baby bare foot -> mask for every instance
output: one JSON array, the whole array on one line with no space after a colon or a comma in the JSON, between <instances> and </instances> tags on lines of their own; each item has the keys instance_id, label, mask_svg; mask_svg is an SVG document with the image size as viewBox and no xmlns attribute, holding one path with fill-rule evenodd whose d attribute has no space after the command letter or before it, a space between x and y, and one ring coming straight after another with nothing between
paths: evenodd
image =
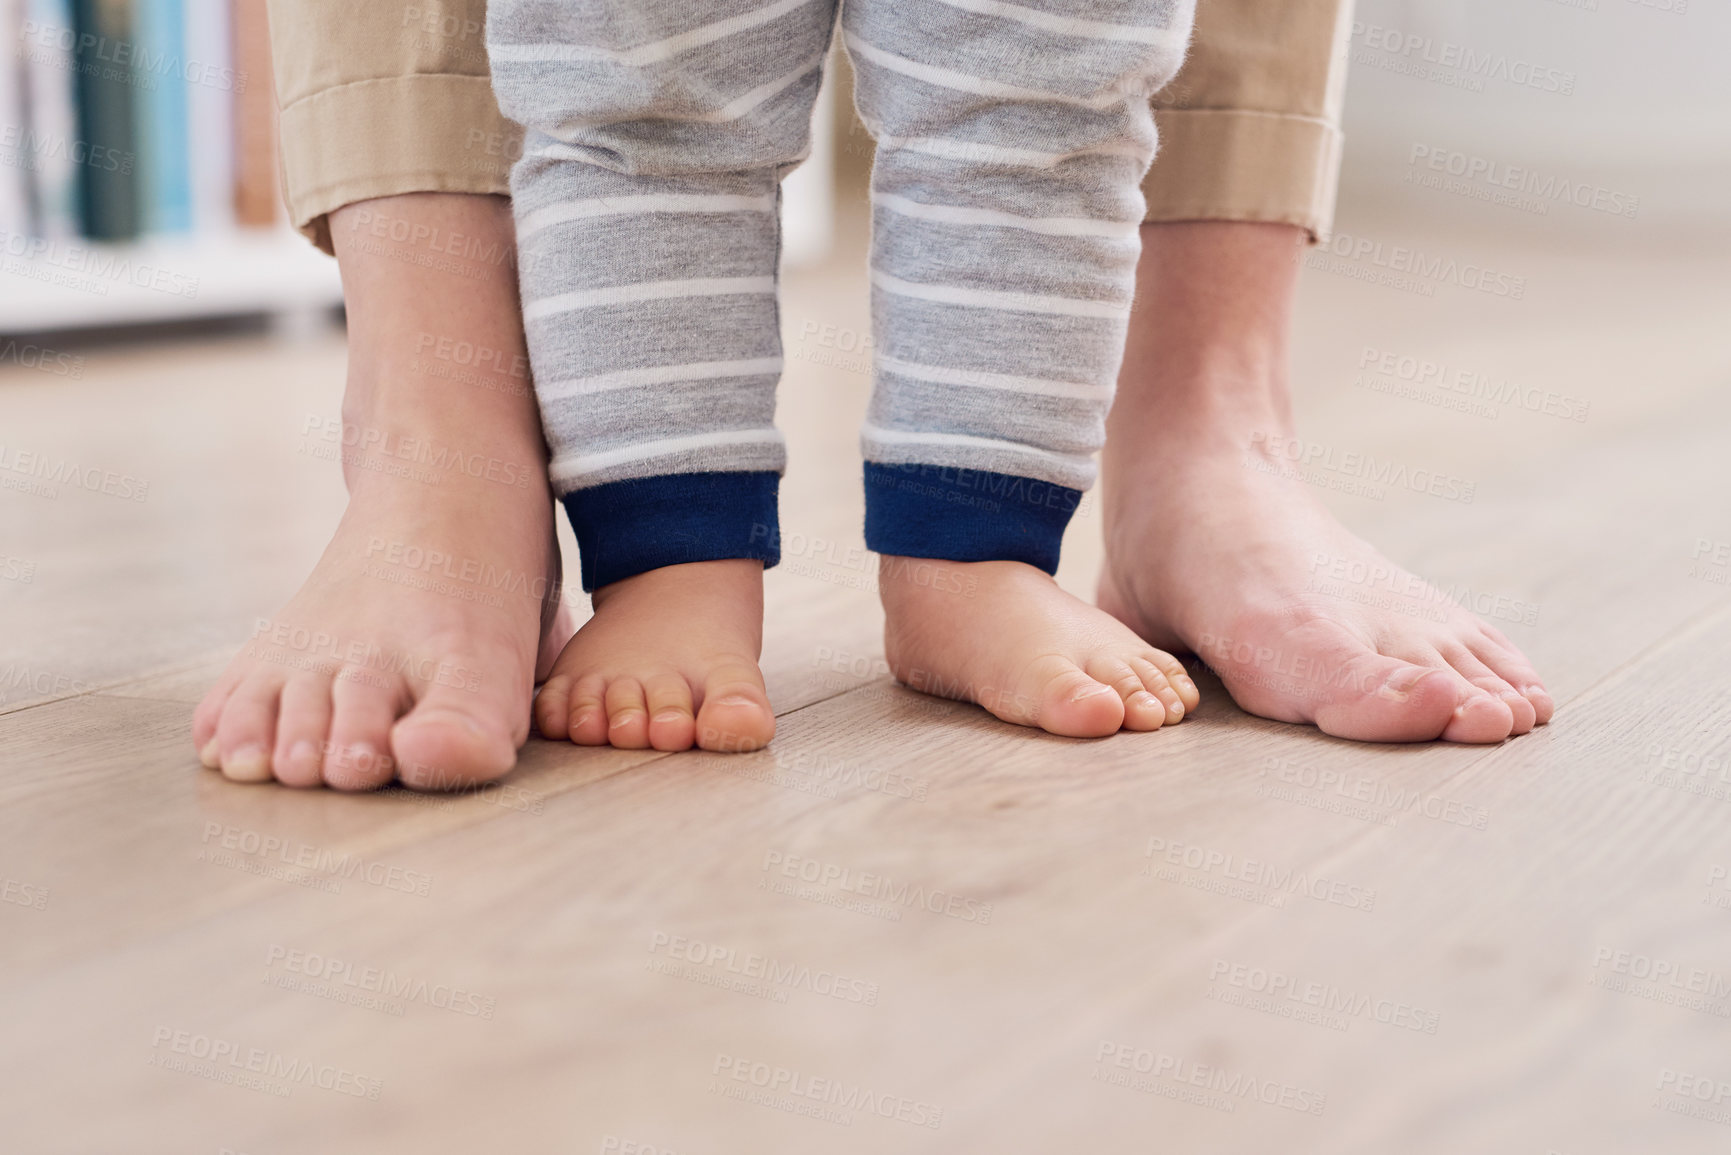
<instances>
[{"instance_id":1,"label":"baby bare foot","mask_svg":"<svg viewBox=\"0 0 1731 1155\"><path fill-rule=\"evenodd\" d=\"M745 751L763 748L774 736L775 721L758 664L762 643L763 599L762 563L755 560L733 559L666 566L602 587L593 594L594 615L566 645L534 704L538 729L546 738L631 749Z\"/></svg>"},{"instance_id":2,"label":"baby bare foot","mask_svg":"<svg viewBox=\"0 0 1731 1155\"><path fill-rule=\"evenodd\" d=\"M1070 737L1104 737L1121 729L1152 730L1180 720L1199 703L1197 690L1176 658L1145 643L1116 619L1066 593L1045 572L1022 562L1000 561L964 563L886 556L880 560L879 586L886 613L886 657L897 679L910 687L932 694L975 702L1002 720Z\"/></svg>"},{"instance_id":3,"label":"baby bare foot","mask_svg":"<svg viewBox=\"0 0 1731 1155\"><path fill-rule=\"evenodd\" d=\"M492 236L510 251L510 212L497 198L420 194L363 202L331 215L351 324L350 372L343 419L310 430L315 446L341 456L351 500L333 539L300 592L274 619L260 622L251 640L194 712L193 737L203 763L232 779L363 791L399 780L418 789L465 788L506 774L526 736L539 651L550 657L570 634L570 620L559 599L558 557L539 421L526 371L511 265L480 262L467 271L400 260L388 246L355 244L370 219L405 220L443 235ZM456 378L429 372L414 354L442 340L493 351L491 371L477 368Z\"/></svg>"}]
</instances>

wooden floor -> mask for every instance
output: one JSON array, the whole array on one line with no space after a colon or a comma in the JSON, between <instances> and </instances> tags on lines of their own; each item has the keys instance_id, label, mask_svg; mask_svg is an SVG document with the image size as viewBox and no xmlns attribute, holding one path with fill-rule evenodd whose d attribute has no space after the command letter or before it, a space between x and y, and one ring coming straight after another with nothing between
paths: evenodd
<instances>
[{"instance_id":1,"label":"wooden floor","mask_svg":"<svg viewBox=\"0 0 1731 1155\"><path fill-rule=\"evenodd\" d=\"M1544 671L1561 705L1551 727L1496 748L1358 746L1241 715L1213 682L1200 712L1174 730L1082 743L1043 737L894 687L884 676L870 573L847 560L860 541L855 430L866 396L859 246L787 286L787 563L771 575L766 665L781 723L773 749L750 756L600 752L532 741L503 789L459 798L353 797L234 785L198 768L186 731L193 706L237 643L299 584L342 508L335 467L306 453L305 422L337 413L344 351L336 334L90 350L76 379L0 367L0 441L149 482L146 500L0 490L0 1149L20 1153L739 1152L1682 1153L1731 1149L1731 615L1724 568L1697 564L1698 542L1731 542L1731 288L1725 246L1598 227L1577 237L1437 224L1404 206L1347 205L1340 231L1496 265L1525 280L1518 302L1448 284L1380 286L1368 259L1306 270L1296 364L1305 437L1474 481L1471 504L1405 492L1326 496L1347 523L1432 580L1537 609L1534 623L1500 623ZM1476 416L1356 383L1369 346L1591 402L1584 422L1510 405ZM1097 505L1073 529L1061 580L1087 594L1100 557Z\"/></svg>"}]
</instances>

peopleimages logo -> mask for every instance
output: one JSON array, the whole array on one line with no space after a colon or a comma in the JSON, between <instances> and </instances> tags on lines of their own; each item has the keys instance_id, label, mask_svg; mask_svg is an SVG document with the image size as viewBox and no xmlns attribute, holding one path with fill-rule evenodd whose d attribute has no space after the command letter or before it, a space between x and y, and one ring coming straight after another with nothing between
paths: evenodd
<instances>
[{"instance_id":1,"label":"peopleimages logo","mask_svg":"<svg viewBox=\"0 0 1731 1155\"><path fill-rule=\"evenodd\" d=\"M1573 95L1577 76L1572 72L1542 65L1501 52L1482 50L1448 40L1368 23L1354 21L1351 32L1352 39L1367 49L1451 71L1478 82L1497 80L1558 95Z\"/></svg>"},{"instance_id":2,"label":"peopleimages logo","mask_svg":"<svg viewBox=\"0 0 1731 1155\"><path fill-rule=\"evenodd\" d=\"M1466 503L1472 503L1476 492L1476 482L1422 467L1417 468L1357 451L1342 451L1325 444L1258 431L1251 434L1251 464L1277 467L1286 463L1299 470L1332 475L1372 487L1367 494L1381 500L1380 487L1395 488Z\"/></svg>"},{"instance_id":3,"label":"peopleimages logo","mask_svg":"<svg viewBox=\"0 0 1731 1155\"><path fill-rule=\"evenodd\" d=\"M295 1084L306 1085L356 1098L378 1101L382 1092L382 1080L363 1076L344 1068L302 1060L257 1047L243 1047L233 1041L160 1025L155 1031L149 1065L220 1082L243 1085L287 1098Z\"/></svg>"},{"instance_id":4,"label":"peopleimages logo","mask_svg":"<svg viewBox=\"0 0 1731 1155\"><path fill-rule=\"evenodd\" d=\"M18 125L7 125L0 128L0 164L39 172L42 160L66 160L77 165L87 165L93 169L130 175L135 168L136 154L89 142Z\"/></svg>"},{"instance_id":5,"label":"peopleimages logo","mask_svg":"<svg viewBox=\"0 0 1731 1155\"><path fill-rule=\"evenodd\" d=\"M759 884L760 888L788 892L785 884L772 886L776 875L810 885L817 895L836 892L864 897L884 904L892 921L899 919L901 909L919 908L935 914L984 925L990 923L994 904L919 884L895 880L886 875L844 866L777 850L768 850L760 869L769 877Z\"/></svg>"},{"instance_id":6,"label":"peopleimages logo","mask_svg":"<svg viewBox=\"0 0 1731 1155\"><path fill-rule=\"evenodd\" d=\"M330 955L273 944L266 951L267 978L276 971L277 985L340 1001L348 1001L347 994L374 994L386 999L417 1003L456 1014L492 1020L497 999L445 983L432 983L423 978L400 975L389 969L354 962ZM307 979L313 985L301 986L297 979Z\"/></svg>"},{"instance_id":7,"label":"peopleimages logo","mask_svg":"<svg viewBox=\"0 0 1731 1155\"><path fill-rule=\"evenodd\" d=\"M1519 384L1505 377L1499 380L1488 372L1468 367L1453 367L1430 359L1364 345L1357 364L1361 372L1355 384L1382 392L1393 392L1393 383L1428 389L1439 394L1453 394L1469 401L1481 401L1489 405L1517 407L1530 412L1576 422L1584 422L1589 415L1590 401L1557 392Z\"/></svg>"},{"instance_id":8,"label":"peopleimages logo","mask_svg":"<svg viewBox=\"0 0 1731 1155\"><path fill-rule=\"evenodd\" d=\"M1249 1074L1130 1044L1102 1040L1097 1047L1090 1079L1097 1081L1234 1113L1239 1103L1248 1101L1305 1114L1322 1115L1328 1096L1317 1090Z\"/></svg>"},{"instance_id":9,"label":"peopleimages logo","mask_svg":"<svg viewBox=\"0 0 1731 1155\"><path fill-rule=\"evenodd\" d=\"M1210 966L1209 983L1268 998L1277 1007L1284 1003L1316 1009L1324 1014L1346 1019L1363 1019L1416 1032L1435 1035L1439 1029L1440 1013L1399 999L1347 988L1327 982L1301 979L1282 972L1248 964L1216 958ZM1234 1001L1210 994L1219 1001Z\"/></svg>"},{"instance_id":10,"label":"peopleimages logo","mask_svg":"<svg viewBox=\"0 0 1731 1155\"><path fill-rule=\"evenodd\" d=\"M1292 868L1218 849L1152 836L1143 855L1149 860L1141 873L1209 891L1221 888L1204 884L1211 880L1250 887L1249 893L1233 896L1282 907L1286 895L1297 895L1367 913L1375 911L1377 890ZM1194 872L1188 879L1181 872Z\"/></svg>"},{"instance_id":11,"label":"peopleimages logo","mask_svg":"<svg viewBox=\"0 0 1731 1155\"><path fill-rule=\"evenodd\" d=\"M779 1066L721 1053L716 1056L711 1073L716 1080L712 1092L844 1125L851 1123L852 1111L934 1130L940 1129L944 1108L905 1096L886 1093L833 1078L815 1077ZM729 1087L723 1080L747 1085L743 1087ZM751 1096L750 1090L761 1092L762 1099Z\"/></svg>"},{"instance_id":12,"label":"peopleimages logo","mask_svg":"<svg viewBox=\"0 0 1731 1155\"><path fill-rule=\"evenodd\" d=\"M353 852L335 850L207 820L201 841L207 849L235 853L264 861L271 861L341 880L351 879L386 889L426 897L430 892L432 875L365 858Z\"/></svg>"},{"instance_id":13,"label":"peopleimages logo","mask_svg":"<svg viewBox=\"0 0 1731 1155\"><path fill-rule=\"evenodd\" d=\"M1447 284L1512 300L1523 300L1527 282L1525 278L1472 262L1462 262L1453 257L1430 254L1421 249L1399 245L1387 245L1381 240L1337 232L1325 238L1305 259L1306 267L1317 267L1329 271L1343 271L1328 267L1327 261L1330 256L1364 265L1387 274L1413 277L1420 286ZM1435 294L1432 286L1424 295Z\"/></svg>"},{"instance_id":14,"label":"peopleimages logo","mask_svg":"<svg viewBox=\"0 0 1731 1155\"><path fill-rule=\"evenodd\" d=\"M31 369L57 376L83 377L85 357L52 350L29 342L21 344L13 338L0 348L0 364L14 363L23 368Z\"/></svg>"},{"instance_id":15,"label":"peopleimages logo","mask_svg":"<svg viewBox=\"0 0 1731 1155\"><path fill-rule=\"evenodd\" d=\"M875 1007L879 996L879 984L821 968L817 968L727 946L656 930L651 936L649 954L767 984L772 988L799 990L855 1004Z\"/></svg>"},{"instance_id":16,"label":"peopleimages logo","mask_svg":"<svg viewBox=\"0 0 1731 1155\"><path fill-rule=\"evenodd\" d=\"M110 285L124 283L139 288L192 299L199 295L199 278L136 259L125 249L85 243L69 243L61 240L0 230L0 251L8 260L4 268L7 272L62 284L98 295L107 295Z\"/></svg>"},{"instance_id":17,"label":"peopleimages logo","mask_svg":"<svg viewBox=\"0 0 1731 1155\"><path fill-rule=\"evenodd\" d=\"M130 475L64 458L58 459L47 453L21 449L0 443L0 473L16 474L41 482L46 489L45 496L58 497L58 487L62 485L124 500L139 502L148 500L149 482Z\"/></svg>"},{"instance_id":18,"label":"peopleimages logo","mask_svg":"<svg viewBox=\"0 0 1731 1155\"><path fill-rule=\"evenodd\" d=\"M1410 150L1408 184L1412 182L1420 165L1433 172L1528 196L1539 202L1541 210L1546 203L1560 202L1610 215L1636 218L1639 207L1638 197L1586 182L1572 180L1460 151L1415 142Z\"/></svg>"},{"instance_id":19,"label":"peopleimages logo","mask_svg":"<svg viewBox=\"0 0 1731 1155\"><path fill-rule=\"evenodd\" d=\"M157 77L238 93L246 92L248 73L160 51L152 52L148 46L124 39L111 39L60 25L24 20L19 27L23 39L17 52L34 63L50 63L49 53L63 53L64 65L89 74L111 79L131 73L132 82L144 89L153 89Z\"/></svg>"}]
</instances>

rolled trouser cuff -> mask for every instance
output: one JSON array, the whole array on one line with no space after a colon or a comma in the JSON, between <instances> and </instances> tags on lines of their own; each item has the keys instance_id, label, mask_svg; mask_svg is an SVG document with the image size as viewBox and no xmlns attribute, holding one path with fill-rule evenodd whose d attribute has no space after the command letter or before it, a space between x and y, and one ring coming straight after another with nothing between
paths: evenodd
<instances>
[{"instance_id":1,"label":"rolled trouser cuff","mask_svg":"<svg viewBox=\"0 0 1731 1155\"><path fill-rule=\"evenodd\" d=\"M345 205L379 197L421 192L509 195L509 169L521 152L522 130L500 114L487 76L417 74L358 81L320 90L286 105L280 112L285 194L292 223L327 254L332 252L327 215Z\"/></svg>"},{"instance_id":2,"label":"rolled trouser cuff","mask_svg":"<svg viewBox=\"0 0 1731 1155\"><path fill-rule=\"evenodd\" d=\"M769 568L779 561L778 474L773 472L715 472L664 475L612 482L571 491L562 497L579 546L581 584L586 592L664 566L728 559L756 559Z\"/></svg>"},{"instance_id":3,"label":"rolled trouser cuff","mask_svg":"<svg viewBox=\"0 0 1731 1155\"><path fill-rule=\"evenodd\" d=\"M1240 109L1155 109L1160 142L1158 156L1143 183L1147 223L1199 220L1229 220L1287 224L1305 228L1313 241L1330 233L1336 204L1343 137L1338 125L1324 118Z\"/></svg>"},{"instance_id":4,"label":"rolled trouser cuff","mask_svg":"<svg viewBox=\"0 0 1731 1155\"><path fill-rule=\"evenodd\" d=\"M1020 561L1053 574L1057 570L1063 534L1081 499L1083 491L1032 478L946 466L926 465L893 465L865 463L865 532L867 547L881 555L931 558L959 562Z\"/></svg>"}]
</instances>

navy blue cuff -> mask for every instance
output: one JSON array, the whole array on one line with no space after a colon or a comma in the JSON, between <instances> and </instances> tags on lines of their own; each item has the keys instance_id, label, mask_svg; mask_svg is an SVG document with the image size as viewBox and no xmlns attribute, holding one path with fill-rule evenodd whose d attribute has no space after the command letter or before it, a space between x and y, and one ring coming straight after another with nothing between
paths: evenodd
<instances>
[{"instance_id":1,"label":"navy blue cuff","mask_svg":"<svg viewBox=\"0 0 1731 1155\"><path fill-rule=\"evenodd\" d=\"M1043 481L1012 475L934 465L865 463L865 535L868 548L882 555L917 557L963 562L1005 560L1025 562L1052 574L1057 570L1063 533L1082 498L1082 491Z\"/></svg>"},{"instance_id":2,"label":"navy blue cuff","mask_svg":"<svg viewBox=\"0 0 1731 1155\"><path fill-rule=\"evenodd\" d=\"M778 473L766 471L676 474L613 482L574 491L562 497L579 546L581 585L586 592L664 566L727 559L758 559L768 568L779 562Z\"/></svg>"}]
</instances>

